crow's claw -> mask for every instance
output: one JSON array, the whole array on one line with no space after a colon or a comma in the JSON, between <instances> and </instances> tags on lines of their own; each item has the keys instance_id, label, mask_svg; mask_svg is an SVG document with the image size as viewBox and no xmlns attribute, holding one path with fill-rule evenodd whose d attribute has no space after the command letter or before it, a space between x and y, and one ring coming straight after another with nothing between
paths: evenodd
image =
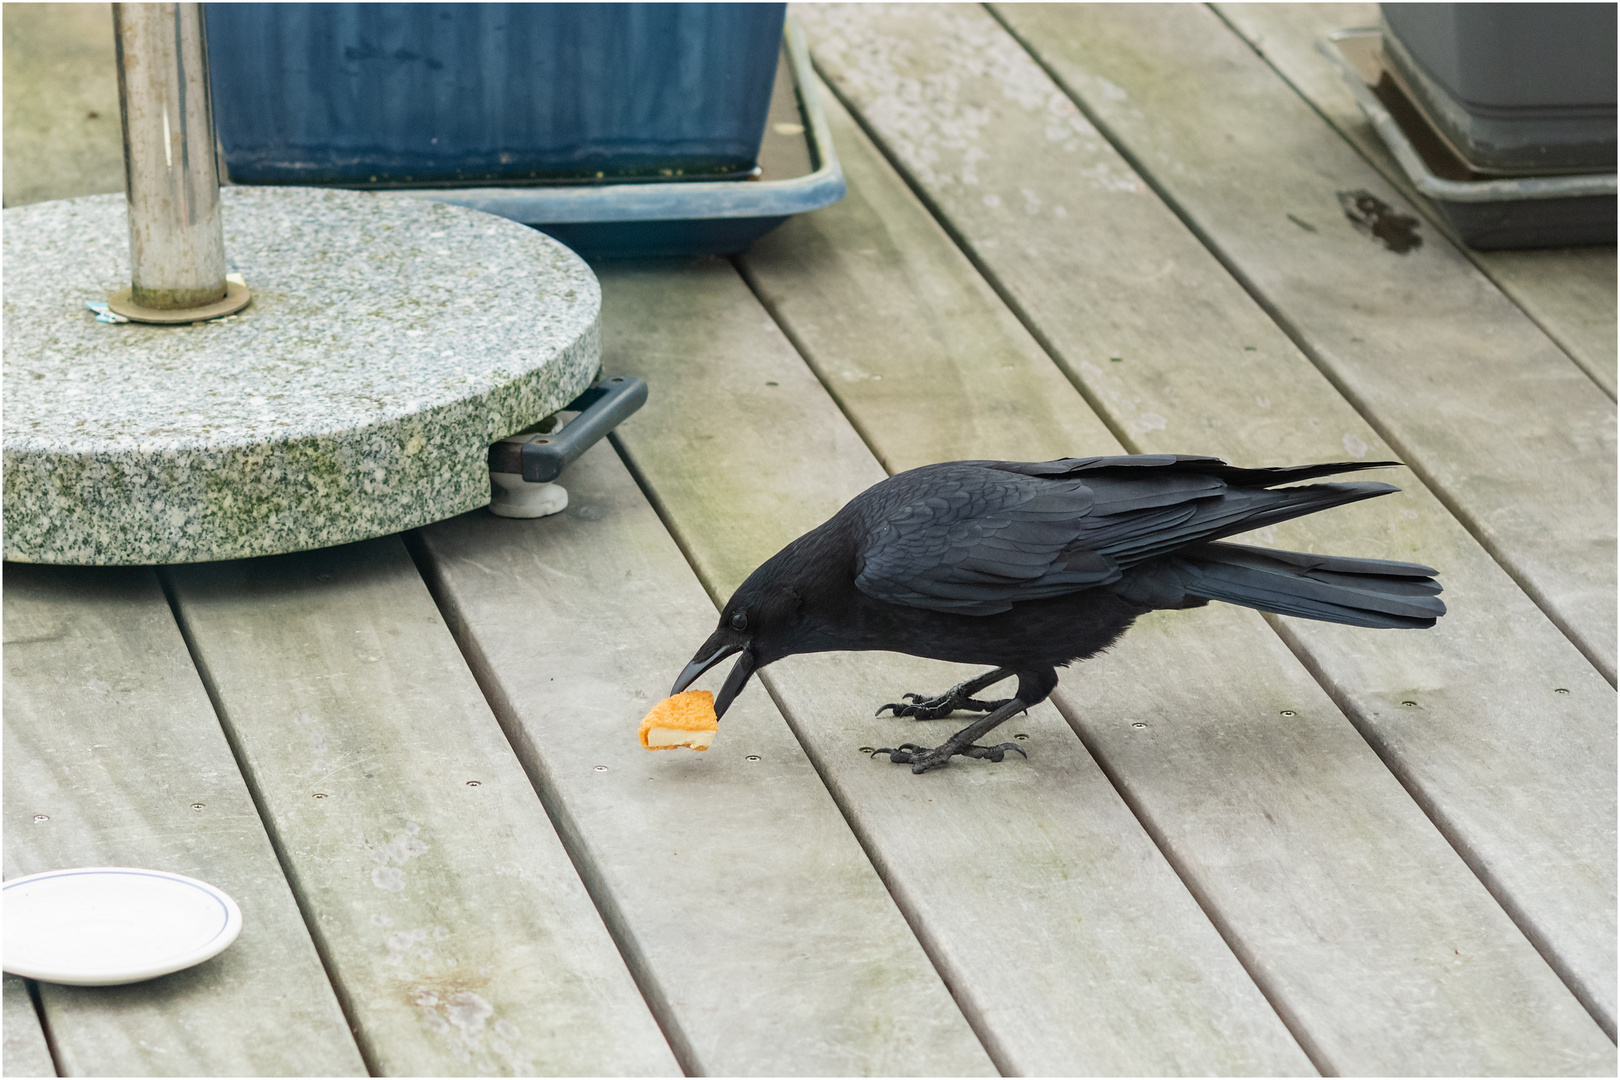
<instances>
[{"instance_id":1,"label":"crow's claw","mask_svg":"<svg viewBox=\"0 0 1620 1080\"><path fill-rule=\"evenodd\" d=\"M931 720L944 718L959 710L986 713L990 713L1008 703L1009 699L988 702L977 700L961 692L961 687L954 687L944 693L931 698L913 693L906 693L902 695L906 703L890 703L880 706L875 715L880 716L887 710L892 710L892 715L899 717L909 716L919 720Z\"/></svg>"},{"instance_id":2,"label":"crow's claw","mask_svg":"<svg viewBox=\"0 0 1620 1080\"><path fill-rule=\"evenodd\" d=\"M1011 742L1007 742L991 747L975 745L964 748L959 753L964 756L986 759L992 762L1000 762L1004 759L1005 751L1015 751L1027 759L1027 753L1019 746Z\"/></svg>"},{"instance_id":3,"label":"crow's claw","mask_svg":"<svg viewBox=\"0 0 1620 1080\"><path fill-rule=\"evenodd\" d=\"M1006 751L1013 750L1028 758L1022 748L1012 743L1005 743L991 747L975 745L954 749L947 744L937 748L930 748L911 743L903 743L897 748L879 748L873 752L873 756L880 753L889 754L892 763L911 764L913 773L920 773L946 765L952 756L959 755L996 762L1002 762Z\"/></svg>"},{"instance_id":4,"label":"crow's claw","mask_svg":"<svg viewBox=\"0 0 1620 1080\"><path fill-rule=\"evenodd\" d=\"M881 705L874 715L882 716L885 709L893 710L893 715L897 716L908 715L903 710L912 709L913 705L898 703L890 703ZM925 700L920 694L906 693L902 695L909 703L920 703Z\"/></svg>"}]
</instances>

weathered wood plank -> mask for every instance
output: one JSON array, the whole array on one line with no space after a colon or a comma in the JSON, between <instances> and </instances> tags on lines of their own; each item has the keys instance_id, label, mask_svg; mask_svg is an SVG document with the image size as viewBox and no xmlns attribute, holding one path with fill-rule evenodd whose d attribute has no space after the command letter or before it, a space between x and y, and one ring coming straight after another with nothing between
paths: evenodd
<instances>
[{"instance_id":1,"label":"weathered wood plank","mask_svg":"<svg viewBox=\"0 0 1620 1080\"><path fill-rule=\"evenodd\" d=\"M40 1021L26 983L23 979L8 974L4 976L3 1003L3 1053L0 1057L0 1072L7 1076L28 1077L53 1077L57 1075Z\"/></svg>"},{"instance_id":2,"label":"weathered wood plank","mask_svg":"<svg viewBox=\"0 0 1620 1080\"><path fill-rule=\"evenodd\" d=\"M183 972L128 986L103 988L40 984L60 1066L67 1075L362 1075L366 1072L282 870L152 571L6 565L4 571L4 765L5 877L73 866L132 865L191 875L220 886L238 902L245 920L238 940L220 956Z\"/></svg>"},{"instance_id":3,"label":"weathered wood plank","mask_svg":"<svg viewBox=\"0 0 1620 1080\"><path fill-rule=\"evenodd\" d=\"M385 539L300 555L170 568L179 617L314 925L325 959L374 1072L387 1075L582 1074L669 1074L677 1065L399 538Z\"/></svg>"},{"instance_id":4,"label":"weathered wood plank","mask_svg":"<svg viewBox=\"0 0 1620 1080\"><path fill-rule=\"evenodd\" d=\"M1073 386L920 205L830 91L820 90L850 191L835 207L790 220L736 260L740 271L826 387L844 407L846 416L889 474L931 461L970 457L1006 459L1119 452L1117 441L1090 410L1076 407ZM973 408L941 413L942 404L972 401ZM1031 437L1048 440L1044 450L1031 450Z\"/></svg>"},{"instance_id":5,"label":"weathered wood plank","mask_svg":"<svg viewBox=\"0 0 1620 1080\"><path fill-rule=\"evenodd\" d=\"M648 753L637 744L635 725L713 628L715 610L679 550L612 449L604 442L567 471L570 507L563 515L532 521L502 520L478 511L421 531L421 541L436 597L543 799L604 911L689 1073L700 1075L899 1075L994 1074L994 1068L768 695L755 692L728 711L717 743L706 753Z\"/></svg>"},{"instance_id":6,"label":"weathered wood plank","mask_svg":"<svg viewBox=\"0 0 1620 1080\"><path fill-rule=\"evenodd\" d=\"M1233 672L1286 671L1289 654L1285 643L1248 634L1248 615L1218 607L1204 618L1187 612L1145 622L1119 646L1068 683L1058 703L1098 749L1098 755L1189 879L1209 883L1210 908L1233 927L1239 955L1280 986L1274 996L1293 1008L1336 1073L1495 1073L1533 1070L1578 1075L1608 1072L1616 1064L1613 1044L1428 821L1301 667L1296 679L1235 680ZM1203 648L1168 648L1195 629Z\"/></svg>"},{"instance_id":7,"label":"weathered wood plank","mask_svg":"<svg viewBox=\"0 0 1620 1080\"><path fill-rule=\"evenodd\" d=\"M1030 60L975 8L816 8L804 13L822 65L863 109L866 120L1078 386L1133 451L1214 452L1251 465L1393 454L1150 192ZM1275 619L1285 638L1585 1004L1612 1031L1615 986L1614 695L1608 685L1421 485L1400 480L1407 493L1335 511L1335 543L1322 543L1309 522L1261 534L1260 542L1423 561L1440 567L1453 610L1433 632L1388 635ZM1017 147L1045 143L1057 149L1019 160Z\"/></svg>"},{"instance_id":8,"label":"weathered wood plank","mask_svg":"<svg viewBox=\"0 0 1620 1080\"><path fill-rule=\"evenodd\" d=\"M1010 767L968 763L920 778L860 751L917 736L916 722L873 718L874 707L904 690L948 685L958 669L886 654L793 657L769 669L763 679L1002 1072L1019 1074L1304 1072L1310 1064L1055 709L1043 704L1007 732L1025 735L1033 760ZM705 262L683 266L598 265L604 289L604 360L612 370L642 375L655 388L642 416L620 433L621 444L712 595L726 597L756 564L884 473L728 264Z\"/></svg>"},{"instance_id":9,"label":"weathered wood plank","mask_svg":"<svg viewBox=\"0 0 1620 1080\"><path fill-rule=\"evenodd\" d=\"M1617 385L1616 254L1614 245L1540 250L1463 251L1614 399ZM1420 210L1428 210L1355 101L1335 65L1316 48L1332 31L1378 25L1377 4L1217 3L1212 7L1393 184ZM1424 214L1435 227L1444 229L1443 220L1428 212Z\"/></svg>"},{"instance_id":10,"label":"weathered wood plank","mask_svg":"<svg viewBox=\"0 0 1620 1080\"><path fill-rule=\"evenodd\" d=\"M1614 402L1448 241L1430 232L1419 247L1400 254L1352 226L1340 206L1340 195L1365 191L1410 217L1405 200L1206 7L1187 5L1038 5L1005 8L1005 19L1134 160L1233 273L1610 681L1616 679L1616 415Z\"/></svg>"},{"instance_id":11,"label":"weathered wood plank","mask_svg":"<svg viewBox=\"0 0 1620 1080\"><path fill-rule=\"evenodd\" d=\"M1113 652L1066 675L1059 703L1267 991L1320 1063L1344 1072L1486 1070L1537 1063L1536 1053L1558 1053L1569 1030L1601 1059L1611 1048L1320 688L1257 616L1218 605L1205 611L1161 614L1144 622ZM742 259L749 279L891 471L953 456L1057 457L1065 453L1120 452L1080 399L840 107L828 108L851 192L841 204L783 227ZM1526 986L1550 1003L1559 1023L1526 1039L1521 1013ZM1300 532L1332 535L1344 524L1337 513L1306 523ZM1408 522L1404 500L1384 509L1396 533ZM1430 517L1450 521L1433 499L1419 504ZM1353 652L1372 631L1352 631L1344 645ZM1576 1056L1558 1066L1578 1072L1593 1060Z\"/></svg>"},{"instance_id":12,"label":"weathered wood plank","mask_svg":"<svg viewBox=\"0 0 1620 1080\"><path fill-rule=\"evenodd\" d=\"M4 60L4 205L10 207L44 200L123 190L124 174L114 42L109 3L21 3L3 7Z\"/></svg>"},{"instance_id":13,"label":"weathered wood plank","mask_svg":"<svg viewBox=\"0 0 1620 1080\"><path fill-rule=\"evenodd\" d=\"M1616 251L1614 247L1588 247L1556 250L1477 252L1477 261L1504 292L1511 297L1613 398L1616 393L1617 357L1616 316L1617 268Z\"/></svg>"}]
</instances>

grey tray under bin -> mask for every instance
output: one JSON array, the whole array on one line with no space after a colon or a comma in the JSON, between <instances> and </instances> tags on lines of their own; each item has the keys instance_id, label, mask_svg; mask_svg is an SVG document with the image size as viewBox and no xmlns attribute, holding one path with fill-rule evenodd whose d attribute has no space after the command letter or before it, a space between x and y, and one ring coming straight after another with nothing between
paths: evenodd
<instances>
[{"instance_id":1,"label":"grey tray under bin","mask_svg":"<svg viewBox=\"0 0 1620 1080\"><path fill-rule=\"evenodd\" d=\"M819 98L804 33L790 14L784 28L784 50L760 156L761 173L758 179L398 190L399 195L461 205L518 221L544 231L589 259L733 253L741 251L791 216L834 203L844 196L845 184Z\"/></svg>"},{"instance_id":2,"label":"grey tray under bin","mask_svg":"<svg viewBox=\"0 0 1620 1080\"><path fill-rule=\"evenodd\" d=\"M1616 243L1616 173L1507 178L1482 177L1446 145L1383 68L1382 35L1377 28L1337 31L1318 47L1338 65L1358 104L1412 183L1465 244L1480 249L1555 247Z\"/></svg>"}]
</instances>

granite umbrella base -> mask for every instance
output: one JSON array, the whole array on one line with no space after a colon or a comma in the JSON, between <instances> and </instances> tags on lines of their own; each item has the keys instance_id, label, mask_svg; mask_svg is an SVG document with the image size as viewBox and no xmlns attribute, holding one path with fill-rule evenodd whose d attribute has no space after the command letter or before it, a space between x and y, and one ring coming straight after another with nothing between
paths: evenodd
<instances>
[{"instance_id":1,"label":"granite umbrella base","mask_svg":"<svg viewBox=\"0 0 1620 1080\"><path fill-rule=\"evenodd\" d=\"M588 386L600 368L600 290L591 270L568 249L535 230L475 210L382 194L299 188L227 188L222 191L227 260L253 291L250 306L225 319L179 326L100 322L86 306L129 284L126 204L121 194L43 203L4 211L4 555L8 560L91 565L193 562L306 550L397 532L483 506L491 500L487 447L562 407Z\"/></svg>"}]
</instances>

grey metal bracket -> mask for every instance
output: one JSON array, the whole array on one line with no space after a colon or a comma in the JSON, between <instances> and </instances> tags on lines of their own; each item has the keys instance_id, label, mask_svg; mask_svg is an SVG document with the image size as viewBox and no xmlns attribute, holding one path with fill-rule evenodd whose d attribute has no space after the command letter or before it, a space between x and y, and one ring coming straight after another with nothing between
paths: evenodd
<instances>
[{"instance_id":1,"label":"grey metal bracket","mask_svg":"<svg viewBox=\"0 0 1620 1080\"><path fill-rule=\"evenodd\" d=\"M507 441L493 444L489 452L490 471L498 473L520 473L524 481L530 483L548 483L556 479L565 468L645 403L648 391L645 381L634 377L612 376L602 379L560 410L580 414L556 432L533 435L521 443Z\"/></svg>"}]
</instances>

